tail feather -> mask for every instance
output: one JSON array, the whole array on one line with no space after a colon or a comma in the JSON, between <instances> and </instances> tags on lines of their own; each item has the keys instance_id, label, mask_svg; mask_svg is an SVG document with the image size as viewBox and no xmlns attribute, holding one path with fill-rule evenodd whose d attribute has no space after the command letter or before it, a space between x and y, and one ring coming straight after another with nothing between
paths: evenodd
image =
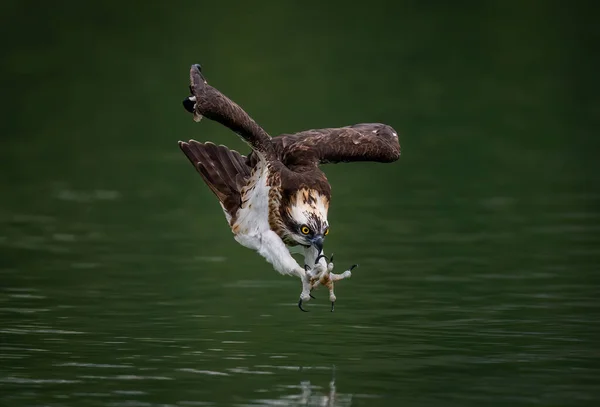
<instances>
[{"instance_id":1,"label":"tail feather","mask_svg":"<svg viewBox=\"0 0 600 407\"><path fill-rule=\"evenodd\" d=\"M218 146L210 142L204 143L200 143L194 140L187 142L179 142L179 146L184 153L200 174L207 185L217 197L230 217L234 217L241 203L241 188L245 185L250 173L250 168L245 164L246 158L235 151L231 150L224 146Z\"/></svg>"}]
</instances>

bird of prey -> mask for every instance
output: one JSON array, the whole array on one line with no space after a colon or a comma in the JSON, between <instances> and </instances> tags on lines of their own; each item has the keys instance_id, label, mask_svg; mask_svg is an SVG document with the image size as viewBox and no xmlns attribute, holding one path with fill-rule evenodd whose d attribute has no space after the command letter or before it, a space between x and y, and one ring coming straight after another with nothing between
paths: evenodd
<instances>
[{"instance_id":1,"label":"bird of prey","mask_svg":"<svg viewBox=\"0 0 600 407\"><path fill-rule=\"evenodd\" d=\"M345 127L309 130L293 134L285 134L272 138L239 106L215 88L209 85L202 74L200 65L196 64L190 68L190 96L183 101L184 108L193 115L195 122L205 117L226 126L248 143L252 150L246 157L222 145L192 140L178 143L181 149L219 201L236 242L261 254L280 274L300 277L302 287L298 307L306 312L302 305L312 298L311 290L322 284L328 288L332 312L335 304L334 282L351 276L351 271L356 265L340 274L333 273L333 255L328 259L323 253L323 244L330 227L327 218L331 195L331 187L324 173L319 169L319 164L360 161L393 162L400 157L400 147L397 132L390 126L378 123L360 124ZM304 255L304 266L300 266L292 256L291 250Z\"/></svg>"}]
</instances>

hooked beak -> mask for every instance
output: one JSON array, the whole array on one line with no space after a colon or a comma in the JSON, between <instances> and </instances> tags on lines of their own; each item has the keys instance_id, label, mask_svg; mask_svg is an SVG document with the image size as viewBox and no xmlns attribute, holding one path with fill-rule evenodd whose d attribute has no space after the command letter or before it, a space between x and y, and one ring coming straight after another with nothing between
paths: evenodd
<instances>
[{"instance_id":1,"label":"hooked beak","mask_svg":"<svg viewBox=\"0 0 600 407\"><path fill-rule=\"evenodd\" d=\"M323 250L324 238L322 235L316 235L312 240L312 245L318 250L318 254L320 254L322 251Z\"/></svg>"}]
</instances>

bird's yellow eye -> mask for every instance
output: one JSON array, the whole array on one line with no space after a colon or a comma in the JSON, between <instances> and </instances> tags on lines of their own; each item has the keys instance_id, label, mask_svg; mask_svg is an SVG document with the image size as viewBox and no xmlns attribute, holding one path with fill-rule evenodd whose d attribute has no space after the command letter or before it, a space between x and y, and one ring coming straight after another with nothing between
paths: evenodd
<instances>
[{"instance_id":1,"label":"bird's yellow eye","mask_svg":"<svg viewBox=\"0 0 600 407\"><path fill-rule=\"evenodd\" d=\"M327 228L324 233L324 236L327 236L329 233L329 228Z\"/></svg>"},{"instance_id":2,"label":"bird's yellow eye","mask_svg":"<svg viewBox=\"0 0 600 407\"><path fill-rule=\"evenodd\" d=\"M305 235L308 235L310 233L310 229L306 226L302 226L301 228L301 232Z\"/></svg>"}]
</instances>

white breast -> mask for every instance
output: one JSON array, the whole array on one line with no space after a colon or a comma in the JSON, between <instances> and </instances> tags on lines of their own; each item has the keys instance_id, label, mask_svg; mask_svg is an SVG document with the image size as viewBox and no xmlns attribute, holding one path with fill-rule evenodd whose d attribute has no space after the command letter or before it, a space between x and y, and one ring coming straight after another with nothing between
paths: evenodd
<instances>
[{"instance_id":1,"label":"white breast","mask_svg":"<svg viewBox=\"0 0 600 407\"><path fill-rule=\"evenodd\" d=\"M270 230L269 221L269 194L270 188L267 184L268 172L266 163L260 161L256 167L252 178L242 192L242 206L238 211L236 220L232 227L236 240L242 245L255 249L254 244L249 245L245 243L246 239L242 237L259 236Z\"/></svg>"}]
</instances>

